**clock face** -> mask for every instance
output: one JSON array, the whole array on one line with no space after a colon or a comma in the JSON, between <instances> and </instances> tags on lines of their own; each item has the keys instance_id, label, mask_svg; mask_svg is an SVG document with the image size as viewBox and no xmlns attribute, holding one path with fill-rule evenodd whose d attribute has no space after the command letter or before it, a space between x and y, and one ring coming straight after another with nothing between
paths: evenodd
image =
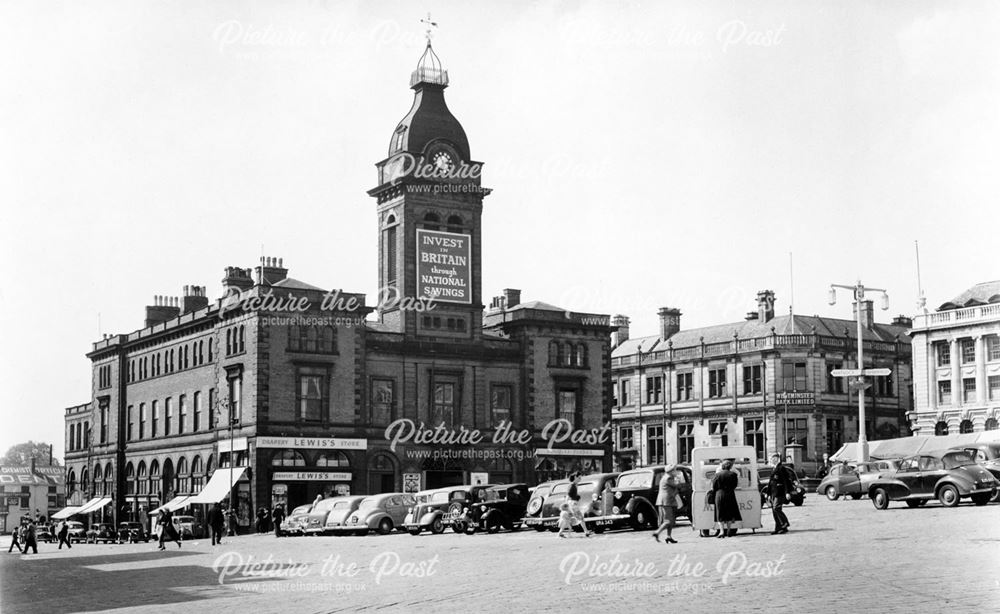
<instances>
[{"instance_id":1,"label":"clock face","mask_svg":"<svg viewBox=\"0 0 1000 614\"><path fill-rule=\"evenodd\" d=\"M454 166L450 155L446 152L437 152L433 157L433 162L436 170L441 173L448 173Z\"/></svg>"}]
</instances>

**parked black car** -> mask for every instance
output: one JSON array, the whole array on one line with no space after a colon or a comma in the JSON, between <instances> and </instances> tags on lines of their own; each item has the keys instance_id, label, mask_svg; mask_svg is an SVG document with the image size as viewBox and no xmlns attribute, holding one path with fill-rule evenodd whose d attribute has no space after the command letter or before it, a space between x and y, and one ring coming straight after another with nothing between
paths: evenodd
<instances>
[{"instance_id":1,"label":"parked black car","mask_svg":"<svg viewBox=\"0 0 1000 614\"><path fill-rule=\"evenodd\" d=\"M896 471L881 474L869 487L869 495L876 509L883 510L888 508L891 501L902 500L911 508L919 507L936 498L945 507L956 507L962 498L971 499L975 505L985 505L997 493L997 481L989 471L977 464L975 458L966 450L947 450L949 451L927 453L903 459Z\"/></svg>"},{"instance_id":2,"label":"parked black car","mask_svg":"<svg viewBox=\"0 0 1000 614\"><path fill-rule=\"evenodd\" d=\"M1000 442L984 442L982 443L969 444L952 448L958 450L964 450L970 453L978 464L990 472L997 481L1000 482ZM995 502L1000 500L1000 487L997 492L990 500Z\"/></svg>"},{"instance_id":3,"label":"parked black car","mask_svg":"<svg viewBox=\"0 0 1000 614\"><path fill-rule=\"evenodd\" d=\"M140 541L145 542L149 542L149 536L145 531L140 522L121 522L119 525L117 538L119 543L137 543Z\"/></svg>"},{"instance_id":4,"label":"parked black car","mask_svg":"<svg viewBox=\"0 0 1000 614\"><path fill-rule=\"evenodd\" d=\"M655 505L660 482L668 468L677 472L679 476L678 489L683 505L676 515L691 518L692 473L690 467L684 465L668 466L661 465L634 469L620 474L617 478L617 484L612 490L614 499L610 514L606 515L593 516L586 518L587 525L597 528L615 528L630 527L636 530L651 529L657 526L658 517Z\"/></svg>"},{"instance_id":5,"label":"parked black car","mask_svg":"<svg viewBox=\"0 0 1000 614\"><path fill-rule=\"evenodd\" d=\"M109 523L100 523L93 526L86 533L86 543L109 543L117 541L118 537L113 525Z\"/></svg>"},{"instance_id":6,"label":"parked black car","mask_svg":"<svg viewBox=\"0 0 1000 614\"><path fill-rule=\"evenodd\" d=\"M512 531L519 529L527 508L529 490L526 484L520 483L496 486L483 490L480 502L471 504L463 510L463 518L467 533L471 534L480 529L484 529L490 533L496 533L502 528Z\"/></svg>"}]
</instances>

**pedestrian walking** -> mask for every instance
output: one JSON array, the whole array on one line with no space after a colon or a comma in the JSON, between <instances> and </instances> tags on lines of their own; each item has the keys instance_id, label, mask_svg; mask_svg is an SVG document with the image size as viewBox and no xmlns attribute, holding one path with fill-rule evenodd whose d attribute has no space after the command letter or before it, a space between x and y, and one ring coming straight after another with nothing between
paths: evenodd
<instances>
[{"instance_id":1,"label":"pedestrian walking","mask_svg":"<svg viewBox=\"0 0 1000 614\"><path fill-rule=\"evenodd\" d=\"M569 502L563 502L560 507L560 512L558 524L558 536L563 539L573 532L573 526L579 524L578 520L571 510L571 506Z\"/></svg>"},{"instance_id":2,"label":"pedestrian walking","mask_svg":"<svg viewBox=\"0 0 1000 614\"><path fill-rule=\"evenodd\" d=\"M24 531L24 539L23 554L27 554L28 549L31 548L34 554L38 554L36 530L36 524L32 521L30 519Z\"/></svg>"},{"instance_id":3,"label":"pedestrian walking","mask_svg":"<svg viewBox=\"0 0 1000 614\"><path fill-rule=\"evenodd\" d=\"M734 522L742 520L735 491L738 486L739 480L738 474L732 471L733 460L727 458L721 465L720 469L713 478L712 489L715 499L715 521L720 524L721 531L717 538L723 538L728 536Z\"/></svg>"},{"instance_id":4,"label":"pedestrian walking","mask_svg":"<svg viewBox=\"0 0 1000 614\"><path fill-rule=\"evenodd\" d=\"M64 544L71 550L72 546L68 538L68 534L69 528L68 523L63 519L58 525L57 529L58 545L57 549L61 550L62 545Z\"/></svg>"},{"instance_id":5,"label":"pedestrian walking","mask_svg":"<svg viewBox=\"0 0 1000 614\"><path fill-rule=\"evenodd\" d=\"M15 547L18 549L19 553L23 553L21 542L20 535L23 529L23 525L19 525L12 530L11 535L12 540L8 552L10 553Z\"/></svg>"},{"instance_id":6,"label":"pedestrian walking","mask_svg":"<svg viewBox=\"0 0 1000 614\"><path fill-rule=\"evenodd\" d=\"M211 534L211 542L213 546L217 544L221 545L225 522L223 512L219 503L215 503L212 509L209 511L208 518L209 529Z\"/></svg>"},{"instance_id":7,"label":"pedestrian walking","mask_svg":"<svg viewBox=\"0 0 1000 614\"><path fill-rule=\"evenodd\" d=\"M276 537L281 537L281 524L285 517L285 513L283 505L279 503L280 504L276 504L272 512L272 519L274 531Z\"/></svg>"},{"instance_id":8,"label":"pedestrian walking","mask_svg":"<svg viewBox=\"0 0 1000 614\"><path fill-rule=\"evenodd\" d=\"M160 514L158 521L160 527L159 542L159 550L165 550L164 541L175 541L180 549L181 541L178 533L173 524L173 514L168 510L163 510Z\"/></svg>"},{"instance_id":9,"label":"pedestrian walking","mask_svg":"<svg viewBox=\"0 0 1000 614\"><path fill-rule=\"evenodd\" d=\"M771 498L772 514L775 524L772 534L780 534L787 533L790 525L787 517L783 511L783 507L794 486L794 480L792 472L781 460L780 455L774 454L771 458L773 466L768 486Z\"/></svg>"},{"instance_id":10,"label":"pedestrian walking","mask_svg":"<svg viewBox=\"0 0 1000 614\"><path fill-rule=\"evenodd\" d=\"M584 517L579 505L580 499L577 484L579 477L579 473L573 473L570 477L570 485L568 495L570 511L582 526L587 537L591 535L590 531L587 527Z\"/></svg>"},{"instance_id":11,"label":"pedestrian walking","mask_svg":"<svg viewBox=\"0 0 1000 614\"><path fill-rule=\"evenodd\" d=\"M672 537L672 530L676 524L675 518L677 508L681 507L679 503L679 496L674 468L672 466L663 476L660 481L656 503L659 511L660 525L653 534L655 540L659 543L661 532L666 531L665 543L678 543Z\"/></svg>"}]
</instances>

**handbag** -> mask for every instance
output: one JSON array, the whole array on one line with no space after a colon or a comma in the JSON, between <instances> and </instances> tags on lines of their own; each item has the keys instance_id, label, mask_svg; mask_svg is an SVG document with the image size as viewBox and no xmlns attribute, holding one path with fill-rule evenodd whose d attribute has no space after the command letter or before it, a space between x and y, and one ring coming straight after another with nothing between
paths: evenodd
<instances>
[{"instance_id":1,"label":"handbag","mask_svg":"<svg viewBox=\"0 0 1000 614\"><path fill-rule=\"evenodd\" d=\"M683 501L680 495L678 494L679 495L675 495L674 506L675 508L680 509L684 507Z\"/></svg>"}]
</instances>

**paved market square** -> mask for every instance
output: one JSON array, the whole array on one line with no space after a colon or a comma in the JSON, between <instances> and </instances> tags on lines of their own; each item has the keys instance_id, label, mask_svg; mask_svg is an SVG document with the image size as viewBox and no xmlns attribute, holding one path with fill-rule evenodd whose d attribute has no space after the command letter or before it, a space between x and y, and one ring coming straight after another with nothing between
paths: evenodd
<instances>
[{"instance_id":1,"label":"paved market square","mask_svg":"<svg viewBox=\"0 0 1000 614\"><path fill-rule=\"evenodd\" d=\"M630 611L645 607L677 607L690 612L771 612L784 608L797 612L861 611L898 612L931 611L968 612L996 611L1000 600L1000 505L944 507L934 503L916 510L897 504L879 513L868 500L831 502L813 493L802 507L788 508L793 530L787 535L772 536L769 509L765 509L764 530L728 539L700 538L685 524L675 530L678 545L656 543L649 532L624 531L563 539L529 530L491 535L426 534L355 537L292 537L277 539L270 535L239 536L213 548L207 540L187 541L160 553L154 544L116 545L78 544L69 551L41 543L39 555L1 554L0 608L4 613L159 612L393 612Z\"/></svg>"}]
</instances>

